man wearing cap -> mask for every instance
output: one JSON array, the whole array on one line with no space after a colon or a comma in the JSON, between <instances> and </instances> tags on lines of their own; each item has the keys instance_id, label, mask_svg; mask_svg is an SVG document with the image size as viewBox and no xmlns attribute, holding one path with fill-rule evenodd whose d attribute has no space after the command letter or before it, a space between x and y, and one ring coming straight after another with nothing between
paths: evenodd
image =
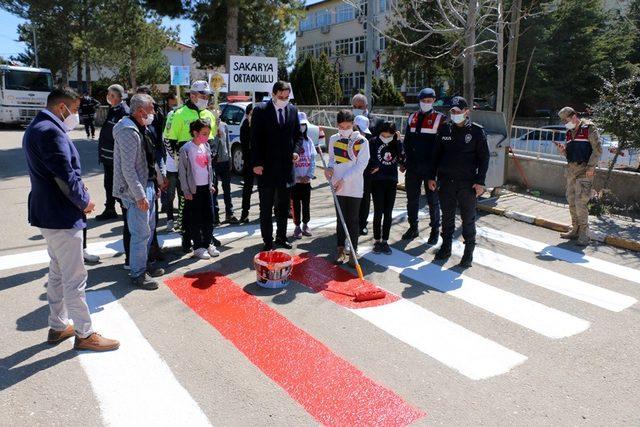
<instances>
[{"instance_id":1,"label":"man wearing cap","mask_svg":"<svg viewBox=\"0 0 640 427\"><path fill-rule=\"evenodd\" d=\"M435 150L429 172L430 176L428 184L431 191L437 190L436 177L440 186L439 195L442 211L442 234L443 244L434 257L439 260L447 259L451 256L452 240L455 229L455 211L459 206L462 223L462 233L465 245L464 254L460 263L463 268L471 267L475 245L476 229L475 225L476 213L476 198L483 194L490 156L488 148L486 135L481 125L470 122L468 104L463 97L457 96L452 99L452 107L450 111L451 120L443 124L438 131Z\"/></svg>"},{"instance_id":2,"label":"man wearing cap","mask_svg":"<svg viewBox=\"0 0 640 427\"><path fill-rule=\"evenodd\" d=\"M445 115L432 109L436 98L436 92L430 88L423 88L419 94L419 110L410 114L408 119L404 137L405 163L400 170L405 172L405 186L407 198L407 206L409 229L403 234L402 238L408 240L418 237L418 218L419 202L422 186L424 186L429 210L431 232L427 243L432 244L437 243L440 224L440 205L437 192L429 189L427 184L429 177L429 168L432 162L435 150L438 130L446 121Z\"/></svg>"},{"instance_id":3,"label":"man wearing cap","mask_svg":"<svg viewBox=\"0 0 640 427\"><path fill-rule=\"evenodd\" d=\"M211 131L208 143L212 146L212 153L218 151L214 146L214 139L217 133L216 119L213 113L206 108L208 104L211 91L208 82L201 80L192 82L189 98L184 105L173 112L171 119L167 121L165 128L165 136L171 149L170 152L177 153L184 144L193 138L188 128L192 122L198 119L204 119L209 121L211 125ZM182 215L184 207L184 198L178 184L179 200L179 207L176 228L182 231ZM189 253L191 245L191 240L189 235L183 230L182 250ZM215 238L212 243L216 246L221 245Z\"/></svg>"},{"instance_id":4,"label":"man wearing cap","mask_svg":"<svg viewBox=\"0 0 640 427\"><path fill-rule=\"evenodd\" d=\"M587 246L589 242L588 210L587 205L591 195L592 184L594 179L596 166L602 153L602 149L598 130L591 121L580 118L574 109L570 107L565 107L560 110L559 115L567 130L566 137L566 145L557 144L558 149L567 159L567 185L566 192L572 223L572 228L568 232L560 234L562 238L571 239L577 239L577 244L581 246Z\"/></svg>"},{"instance_id":5,"label":"man wearing cap","mask_svg":"<svg viewBox=\"0 0 640 427\"><path fill-rule=\"evenodd\" d=\"M117 213L115 209L115 204L116 200L113 196L113 155L114 145L113 128L121 119L129 114L129 108L125 101L126 97L126 93L123 87L118 84L114 84L108 87L107 96L107 102L110 106L100 132L98 141L99 161L103 166L104 170L104 186L106 193L105 211L95 217L96 220L103 221L117 218Z\"/></svg>"}]
</instances>

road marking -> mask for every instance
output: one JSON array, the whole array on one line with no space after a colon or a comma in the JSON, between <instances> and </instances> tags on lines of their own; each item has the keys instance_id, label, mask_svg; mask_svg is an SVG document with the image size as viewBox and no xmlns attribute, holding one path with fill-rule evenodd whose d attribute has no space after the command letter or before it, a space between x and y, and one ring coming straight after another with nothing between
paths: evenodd
<instances>
[{"instance_id":1,"label":"road marking","mask_svg":"<svg viewBox=\"0 0 640 427\"><path fill-rule=\"evenodd\" d=\"M167 365L144 337L134 322L109 290L99 290L86 293L94 324L101 334L121 340L121 347L116 351L104 353L79 352L79 360L89 379L93 390L99 403L102 417L106 425L122 426L137 425L179 425L210 426L209 421L198 405L175 377Z\"/></svg>"},{"instance_id":2,"label":"road marking","mask_svg":"<svg viewBox=\"0 0 640 427\"><path fill-rule=\"evenodd\" d=\"M424 412L412 407L390 390L374 382L351 364L335 354L330 349L253 295L244 292L240 286L218 273L201 273L189 277L183 276L164 281L183 302L214 327L253 363L284 390L322 424L339 425L379 425L402 426L410 424L425 416Z\"/></svg>"},{"instance_id":3,"label":"road marking","mask_svg":"<svg viewBox=\"0 0 640 427\"><path fill-rule=\"evenodd\" d=\"M486 227L478 227L477 234L490 239L535 252L541 256L553 258L567 262L573 265L582 267L607 274L636 283L640 283L640 270L627 267L614 263L606 261L587 255L544 243L524 237Z\"/></svg>"},{"instance_id":4,"label":"road marking","mask_svg":"<svg viewBox=\"0 0 640 427\"><path fill-rule=\"evenodd\" d=\"M589 322L558 310L546 306L492 286L452 270L443 270L440 265L410 255L394 248L392 255L377 254L370 252L371 248L362 248L361 252L365 258L377 264L392 270L423 285L455 297L515 323L553 339L566 337L580 333L589 328Z\"/></svg>"},{"instance_id":5,"label":"road marking","mask_svg":"<svg viewBox=\"0 0 640 427\"><path fill-rule=\"evenodd\" d=\"M303 285L315 290L325 297L349 310L361 318L371 323L388 334L471 379L476 380L484 379L503 374L525 361L527 357L466 329L459 325L435 314L418 305L386 291L386 299L363 303L353 303L353 289L370 289L376 286L367 281L362 286L357 277L345 270L332 264L321 258L305 254L297 259L292 274L292 278Z\"/></svg>"},{"instance_id":6,"label":"road marking","mask_svg":"<svg viewBox=\"0 0 640 427\"><path fill-rule=\"evenodd\" d=\"M633 305L637 302L635 298L594 285L523 261L476 246L474 253L474 263L486 266L492 269L512 276L521 280L575 299L586 302L611 311L619 312ZM464 250L464 244L459 241L453 241L452 252L457 256L462 257Z\"/></svg>"}]
</instances>

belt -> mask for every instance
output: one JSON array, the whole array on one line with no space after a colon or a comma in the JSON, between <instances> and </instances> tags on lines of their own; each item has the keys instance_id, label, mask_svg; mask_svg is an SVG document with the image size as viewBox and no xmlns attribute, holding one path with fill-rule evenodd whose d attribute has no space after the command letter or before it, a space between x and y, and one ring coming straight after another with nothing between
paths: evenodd
<instances>
[{"instance_id":1,"label":"belt","mask_svg":"<svg viewBox=\"0 0 640 427\"><path fill-rule=\"evenodd\" d=\"M588 164L586 163L588 162L571 162L568 164L574 164L579 166L584 165Z\"/></svg>"}]
</instances>

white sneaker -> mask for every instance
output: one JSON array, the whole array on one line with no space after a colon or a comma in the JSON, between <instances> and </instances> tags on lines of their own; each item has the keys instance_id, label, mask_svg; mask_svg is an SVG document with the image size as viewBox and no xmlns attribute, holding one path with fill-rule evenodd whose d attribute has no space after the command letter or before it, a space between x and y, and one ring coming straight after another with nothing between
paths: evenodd
<instances>
[{"instance_id":1,"label":"white sneaker","mask_svg":"<svg viewBox=\"0 0 640 427\"><path fill-rule=\"evenodd\" d=\"M199 248L195 250L194 249L193 256L194 258L198 258L202 260L207 260L211 258L209 254L205 248Z\"/></svg>"},{"instance_id":2,"label":"white sneaker","mask_svg":"<svg viewBox=\"0 0 640 427\"><path fill-rule=\"evenodd\" d=\"M83 252L83 257L85 262L93 263L97 263L100 261L100 257L96 255L88 253L86 249L84 249Z\"/></svg>"},{"instance_id":3,"label":"white sneaker","mask_svg":"<svg viewBox=\"0 0 640 427\"><path fill-rule=\"evenodd\" d=\"M213 244L208 247L207 251L211 258L212 257L217 257L221 254Z\"/></svg>"},{"instance_id":4,"label":"white sneaker","mask_svg":"<svg viewBox=\"0 0 640 427\"><path fill-rule=\"evenodd\" d=\"M166 226L166 231L169 232L173 232L174 230L174 221L172 220L168 220Z\"/></svg>"}]
</instances>

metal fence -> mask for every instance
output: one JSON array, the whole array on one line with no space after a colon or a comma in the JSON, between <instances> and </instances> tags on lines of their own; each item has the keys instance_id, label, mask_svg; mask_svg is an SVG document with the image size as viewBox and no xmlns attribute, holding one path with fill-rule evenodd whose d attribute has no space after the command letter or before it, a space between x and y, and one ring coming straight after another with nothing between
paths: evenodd
<instances>
[{"instance_id":1,"label":"metal fence","mask_svg":"<svg viewBox=\"0 0 640 427\"><path fill-rule=\"evenodd\" d=\"M565 160L565 156L560 153L555 143L562 143L565 141L566 131L551 129L529 127L517 126L512 126L510 141L510 146L513 152L518 154L522 154L538 158Z\"/></svg>"}]
</instances>

